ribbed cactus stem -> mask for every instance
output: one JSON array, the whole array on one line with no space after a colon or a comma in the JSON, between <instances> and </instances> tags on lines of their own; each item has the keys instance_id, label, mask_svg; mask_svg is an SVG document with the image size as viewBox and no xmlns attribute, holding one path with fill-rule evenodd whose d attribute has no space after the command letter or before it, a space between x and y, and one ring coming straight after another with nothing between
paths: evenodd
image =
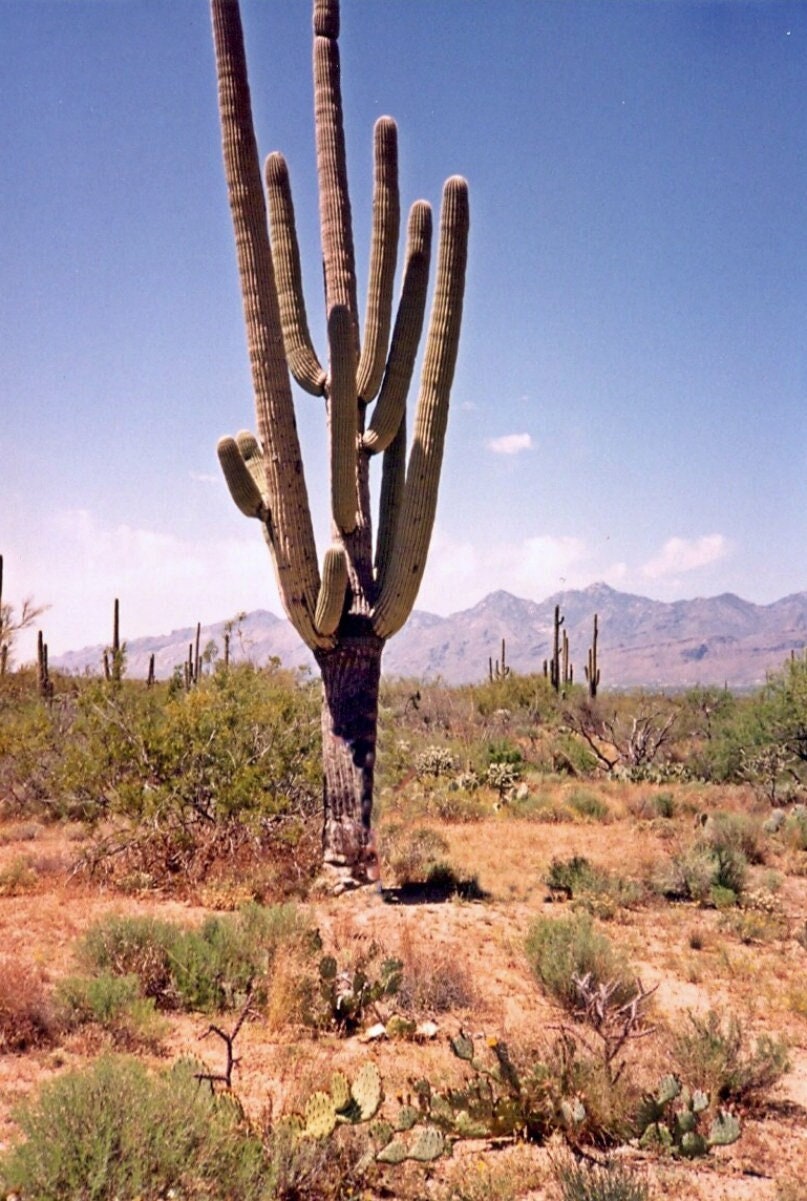
<instances>
[{"instance_id":1,"label":"ribbed cactus stem","mask_svg":"<svg viewBox=\"0 0 807 1201\"><path fill-rule=\"evenodd\" d=\"M407 399L425 316L432 237L432 208L424 201L418 201L412 207L409 218L403 283L388 360L380 393L367 430L362 439L362 446L367 453L374 454L387 449L395 437L405 413Z\"/></svg>"},{"instance_id":2,"label":"ribbed cactus stem","mask_svg":"<svg viewBox=\"0 0 807 1201\"><path fill-rule=\"evenodd\" d=\"M280 314L286 358L292 375L304 390L314 395L324 395L326 374L317 357L309 331L304 297L299 250L288 169L282 154L274 153L267 158L265 167L272 249L277 285Z\"/></svg>"},{"instance_id":3,"label":"ribbed cactus stem","mask_svg":"<svg viewBox=\"0 0 807 1201\"><path fill-rule=\"evenodd\" d=\"M357 374L357 391L360 402L366 403L376 398L383 378L392 321L392 304L400 221L400 207L398 185L397 127L391 117L380 117L374 128L374 182L371 251L362 352Z\"/></svg>"},{"instance_id":4,"label":"ribbed cactus stem","mask_svg":"<svg viewBox=\"0 0 807 1201\"><path fill-rule=\"evenodd\" d=\"M328 323L328 336L330 351L330 376L328 384L329 399L332 513L334 522L341 533L348 534L356 528L358 507L357 486L357 460L358 414L356 391L355 357L352 319L347 309L340 305L331 310Z\"/></svg>"},{"instance_id":5,"label":"ribbed cactus stem","mask_svg":"<svg viewBox=\"0 0 807 1201\"><path fill-rule=\"evenodd\" d=\"M267 450L264 461L268 504L273 518L271 543L279 589L287 614L303 640L311 647L327 645L313 627L313 617L319 590L319 571L288 373L284 357L276 285L270 248L260 168L252 120L243 35L238 5L230 0L211 0L217 65L223 153L235 236L260 438Z\"/></svg>"},{"instance_id":6,"label":"ribbed cactus stem","mask_svg":"<svg viewBox=\"0 0 807 1201\"><path fill-rule=\"evenodd\" d=\"M340 546L328 547L324 557L320 593L315 616L316 627L322 634L331 635L335 633L343 612L348 578L348 568L344 552Z\"/></svg>"},{"instance_id":7,"label":"ribbed cactus stem","mask_svg":"<svg viewBox=\"0 0 807 1201\"><path fill-rule=\"evenodd\" d=\"M399 421L397 433L384 452L379 507L379 520L374 563L377 588L381 593L391 565L399 520L403 505L406 469L407 429L405 409Z\"/></svg>"},{"instance_id":8,"label":"ribbed cactus stem","mask_svg":"<svg viewBox=\"0 0 807 1201\"><path fill-rule=\"evenodd\" d=\"M229 437L222 437L217 444L217 454L232 499L241 512L246 516L265 520L268 515L264 500L253 475L248 468L236 439Z\"/></svg>"},{"instance_id":9,"label":"ribbed cactus stem","mask_svg":"<svg viewBox=\"0 0 807 1201\"><path fill-rule=\"evenodd\" d=\"M450 392L457 356L462 310L469 224L468 193L466 181L455 175L444 185L437 276L416 416L413 444L408 464L402 513L399 522L391 569L387 574L373 617L374 630L385 639L398 631L405 622L413 606L423 574L433 526L448 414Z\"/></svg>"},{"instance_id":10,"label":"ribbed cactus stem","mask_svg":"<svg viewBox=\"0 0 807 1201\"><path fill-rule=\"evenodd\" d=\"M326 309L329 313L335 306L343 306L348 310L355 328L355 347L359 347L355 263L346 159L340 80L340 62L338 42L338 3L316 4L314 22L315 31L314 54L315 118L323 262L325 277Z\"/></svg>"}]
</instances>

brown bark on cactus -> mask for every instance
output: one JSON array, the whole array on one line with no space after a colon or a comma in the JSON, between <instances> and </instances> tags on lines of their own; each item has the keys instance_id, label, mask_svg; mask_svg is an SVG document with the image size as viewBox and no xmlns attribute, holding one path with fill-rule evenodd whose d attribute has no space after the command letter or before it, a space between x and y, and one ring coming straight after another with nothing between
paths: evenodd
<instances>
[{"instance_id":1,"label":"brown bark on cactus","mask_svg":"<svg viewBox=\"0 0 807 1201\"><path fill-rule=\"evenodd\" d=\"M315 652L323 680L323 708L322 712L324 825L323 830L323 870L326 882L335 893L378 880L378 866L371 826L381 655L384 642L372 633L367 622L356 621L357 632L342 637L334 650Z\"/></svg>"}]
</instances>

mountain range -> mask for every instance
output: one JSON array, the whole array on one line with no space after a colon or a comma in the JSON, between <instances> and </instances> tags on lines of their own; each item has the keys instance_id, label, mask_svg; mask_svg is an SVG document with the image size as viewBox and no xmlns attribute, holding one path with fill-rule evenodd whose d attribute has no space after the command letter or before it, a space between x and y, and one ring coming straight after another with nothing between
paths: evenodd
<instances>
[{"instance_id":1,"label":"mountain range","mask_svg":"<svg viewBox=\"0 0 807 1201\"><path fill-rule=\"evenodd\" d=\"M488 676L490 660L499 660L504 638L507 664L517 673L541 672L552 647L555 605L560 606L576 680L582 682L596 612L599 629L598 653L602 688L680 689L697 685L717 685L739 690L757 687L795 651L801 652L807 644L807 591L794 594L767 605L757 605L732 594L667 603L620 592L598 582L585 589L562 591L538 603L497 590L473 607L444 617L416 610L402 631L389 642L384 652L384 674L425 680L439 677L451 684L481 681ZM286 667L315 666L313 658L287 621L265 610L255 610L235 624L230 641L233 660L248 658L259 664L276 655ZM127 674L144 678L153 653L157 679L166 678L186 660L197 630L192 626L159 636L127 640ZM98 645L53 658L51 666L76 673L100 671L104 647ZM202 627L201 648L213 642L221 655L227 621Z\"/></svg>"}]
</instances>

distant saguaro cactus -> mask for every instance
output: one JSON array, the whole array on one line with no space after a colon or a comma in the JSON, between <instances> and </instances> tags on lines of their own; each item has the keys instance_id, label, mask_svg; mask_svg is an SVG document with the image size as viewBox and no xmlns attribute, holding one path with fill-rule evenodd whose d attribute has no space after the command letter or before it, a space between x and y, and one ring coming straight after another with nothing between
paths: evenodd
<instances>
[{"instance_id":1,"label":"distant saguaro cactus","mask_svg":"<svg viewBox=\"0 0 807 1201\"><path fill-rule=\"evenodd\" d=\"M241 512L260 521L273 558L281 599L290 621L316 657L323 677L324 865L336 891L377 876L371 818L381 653L385 641L402 627L411 612L423 574L432 531L462 311L469 221L467 184L455 176L444 185L436 279L413 436L407 464L406 401L425 315L432 228L430 205L420 200L411 207L400 300L393 325L392 312L400 218L397 172L397 133L394 120L381 116L374 131L373 223L364 331L360 330L340 85L338 0L314 1L314 105L328 349L327 370L317 356L308 328L288 169L282 155L270 154L265 166L269 229L253 122L238 0L212 0L224 161L235 232L257 416L258 438L246 432L219 441L218 454L232 497ZM332 541L319 570L288 371L306 392L324 398L329 434ZM369 482L370 458L384 452L377 535L374 547Z\"/></svg>"}]
</instances>

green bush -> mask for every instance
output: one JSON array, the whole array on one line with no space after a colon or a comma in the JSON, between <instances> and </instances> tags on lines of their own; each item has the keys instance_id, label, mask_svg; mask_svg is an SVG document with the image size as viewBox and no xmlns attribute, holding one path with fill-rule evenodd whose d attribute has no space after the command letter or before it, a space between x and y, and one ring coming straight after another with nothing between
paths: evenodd
<instances>
[{"instance_id":1,"label":"green bush","mask_svg":"<svg viewBox=\"0 0 807 1201\"><path fill-rule=\"evenodd\" d=\"M104 1057L84 1072L68 1073L45 1086L36 1100L22 1107L15 1115L25 1140L8 1150L0 1161L0 1178L5 1188L30 1201L142 1201L164 1197L173 1188L182 1196L221 1201L268 1201L272 1194L272 1174L260 1140L241 1124L236 1109L213 1096L194 1076L196 1065L182 1062L163 1075L151 1076L138 1061L122 1057Z\"/></svg>"},{"instance_id":2,"label":"green bush","mask_svg":"<svg viewBox=\"0 0 807 1201\"><path fill-rule=\"evenodd\" d=\"M596 821L607 821L611 818L609 808L606 802L595 794L585 790L575 789L565 800L565 804L578 816Z\"/></svg>"},{"instance_id":3,"label":"green bush","mask_svg":"<svg viewBox=\"0 0 807 1201\"><path fill-rule=\"evenodd\" d=\"M282 944L308 942L313 951L315 937L304 914L293 905L259 906L251 903L235 914L210 917L196 930L147 917L109 917L89 929L79 950L83 962L97 972L137 977L145 996L154 998L161 1008L178 1007L206 1012L222 1010L239 1005L252 987L260 995L278 950Z\"/></svg>"},{"instance_id":4,"label":"green bush","mask_svg":"<svg viewBox=\"0 0 807 1201\"><path fill-rule=\"evenodd\" d=\"M92 1023L99 1025L111 1034L116 1043L131 1047L138 1044L156 1046L165 1030L164 1020L157 1016L154 999L143 995L139 978L133 975L119 976L105 973L93 977L72 976L60 981L55 990L54 1003L59 1024L69 1029Z\"/></svg>"},{"instance_id":5,"label":"green bush","mask_svg":"<svg viewBox=\"0 0 807 1201\"><path fill-rule=\"evenodd\" d=\"M565 1160L555 1167L555 1178L560 1189L560 1201L648 1201L651 1195L648 1184L639 1177L634 1170L615 1161L608 1161L603 1164Z\"/></svg>"},{"instance_id":6,"label":"green bush","mask_svg":"<svg viewBox=\"0 0 807 1201\"><path fill-rule=\"evenodd\" d=\"M425 881L431 868L443 859L449 848L449 843L439 832L424 826L390 825L384 830L383 843L384 859L391 869L399 886Z\"/></svg>"},{"instance_id":7,"label":"green bush","mask_svg":"<svg viewBox=\"0 0 807 1201\"><path fill-rule=\"evenodd\" d=\"M554 999L570 1011L575 1011L579 1002L579 992L573 980L591 974L593 984L617 982L614 1003L625 1003L635 996L635 978L624 956L615 950L609 939L596 929L589 914L580 911L568 916L556 919L544 917L537 918L529 930L526 946L527 955L533 971L541 984Z\"/></svg>"},{"instance_id":8,"label":"green bush","mask_svg":"<svg viewBox=\"0 0 807 1201\"><path fill-rule=\"evenodd\" d=\"M704 1090L715 1102L758 1103L763 1093L773 1086L788 1069L788 1048L784 1041L763 1034L752 1047L741 1021L731 1014L725 1020L712 1009L702 1018L689 1014L689 1029L679 1034L674 1043L673 1053L683 1078L690 1084Z\"/></svg>"},{"instance_id":9,"label":"green bush","mask_svg":"<svg viewBox=\"0 0 807 1201\"><path fill-rule=\"evenodd\" d=\"M145 689L132 684L114 685L101 681L89 681L79 693L75 715L56 782L69 812L89 820L111 815L136 821L182 819L185 825L222 821L234 815L276 816L303 802L312 802L319 780L319 719L316 700L310 688L301 688L290 674L276 670L259 672L245 665L207 676L190 692L166 693L164 688Z\"/></svg>"},{"instance_id":10,"label":"green bush","mask_svg":"<svg viewBox=\"0 0 807 1201\"><path fill-rule=\"evenodd\" d=\"M560 893L575 901L576 906L580 906L600 917L611 919L618 911L638 906L645 897L645 889L637 882L625 879L593 865L583 856L573 856L565 860L554 857L545 878L546 884L553 893Z\"/></svg>"}]
</instances>

